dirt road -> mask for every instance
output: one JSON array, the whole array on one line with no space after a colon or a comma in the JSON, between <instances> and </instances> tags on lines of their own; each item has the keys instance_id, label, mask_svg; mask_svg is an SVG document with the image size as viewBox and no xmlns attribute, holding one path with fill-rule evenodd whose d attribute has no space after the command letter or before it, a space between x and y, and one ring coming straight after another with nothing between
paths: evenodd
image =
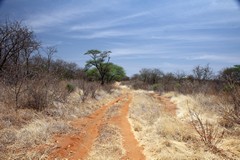
<instances>
[{"instance_id":1,"label":"dirt road","mask_svg":"<svg viewBox=\"0 0 240 160\"><path fill-rule=\"evenodd\" d=\"M140 147L131 130L131 127L129 123L127 118L128 114L129 104L131 103L132 97L131 93L126 92L111 102L100 108L95 112L86 118L82 118L72 122L72 126L81 131L77 134L72 134L55 136L54 141L55 139L56 146L49 155L49 159L67 159L71 160L84 159L91 159L91 153L94 153L94 150L97 150L97 145L101 145L102 141L98 140L101 136L103 131L104 126L113 126L119 129L120 135L122 142L122 149L114 149L118 151L117 157L113 158L121 159L142 160L146 158L143 154L143 149L144 148ZM111 138L111 144L118 143L119 139L115 138ZM113 147L109 148L106 148L106 150L114 148ZM110 135L105 137L107 140Z\"/></svg>"}]
</instances>

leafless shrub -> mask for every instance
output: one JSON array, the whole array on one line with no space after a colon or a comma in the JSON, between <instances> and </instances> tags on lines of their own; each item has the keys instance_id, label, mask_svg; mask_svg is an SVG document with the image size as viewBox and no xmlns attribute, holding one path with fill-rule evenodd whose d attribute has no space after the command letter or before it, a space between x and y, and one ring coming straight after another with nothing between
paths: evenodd
<instances>
[{"instance_id":1,"label":"leafless shrub","mask_svg":"<svg viewBox=\"0 0 240 160\"><path fill-rule=\"evenodd\" d=\"M148 90L149 87L150 86L142 81L136 80L132 80L132 84L130 85L134 88L132 89L143 89Z\"/></svg>"},{"instance_id":2,"label":"leafless shrub","mask_svg":"<svg viewBox=\"0 0 240 160\"><path fill-rule=\"evenodd\" d=\"M112 93L114 88L112 84L107 84L103 86L102 85L102 89L108 93L111 94Z\"/></svg>"},{"instance_id":3,"label":"leafless shrub","mask_svg":"<svg viewBox=\"0 0 240 160\"><path fill-rule=\"evenodd\" d=\"M225 109L224 111L224 115L223 117L230 122L240 125L240 90L239 86L238 88L236 87L230 94L231 101L232 103L232 107L230 108Z\"/></svg>"},{"instance_id":4,"label":"leafless shrub","mask_svg":"<svg viewBox=\"0 0 240 160\"><path fill-rule=\"evenodd\" d=\"M57 79L53 76L49 76L47 77L39 77L39 80L35 79L31 80L28 81L28 88L26 92L25 103L24 101L23 107L27 108L31 108L39 110L42 110L51 105L53 105L54 101L62 102L62 103L66 102L67 98L70 93L67 91L66 84Z\"/></svg>"},{"instance_id":5,"label":"leafless shrub","mask_svg":"<svg viewBox=\"0 0 240 160\"><path fill-rule=\"evenodd\" d=\"M79 80L77 83L80 90L78 92L83 103L84 102L85 102L86 99L90 97L89 96L92 98L95 98L96 96L96 91L98 90L99 86L99 85L95 83L97 82L90 82L83 80Z\"/></svg>"},{"instance_id":6,"label":"leafless shrub","mask_svg":"<svg viewBox=\"0 0 240 160\"><path fill-rule=\"evenodd\" d=\"M191 118L191 123L193 127L197 133L200 137L201 140L206 146L211 148L212 149L216 149L216 145L222 140L224 135L224 131L219 131L219 128L214 126L214 125L210 123L206 120L205 122L201 119L199 114L194 111L190 110L189 109L189 113Z\"/></svg>"},{"instance_id":7,"label":"leafless shrub","mask_svg":"<svg viewBox=\"0 0 240 160\"><path fill-rule=\"evenodd\" d=\"M99 88L100 87L98 83L94 82L89 82L90 92L91 98L96 98L97 91Z\"/></svg>"},{"instance_id":8,"label":"leafless shrub","mask_svg":"<svg viewBox=\"0 0 240 160\"><path fill-rule=\"evenodd\" d=\"M87 82L83 80L81 80L81 82L80 80L78 84L80 89L79 92L79 94L82 101L82 102L86 102L85 101L88 97L90 93L90 89Z\"/></svg>"},{"instance_id":9,"label":"leafless shrub","mask_svg":"<svg viewBox=\"0 0 240 160\"><path fill-rule=\"evenodd\" d=\"M235 65L234 67L224 69L220 75L220 80L221 78L224 82L224 88L223 90L225 94L226 99L231 105L232 103L232 107L228 108L224 108L223 113L224 113L223 117L230 122L240 125L240 82L239 78L240 72L240 67L239 65Z\"/></svg>"}]
</instances>

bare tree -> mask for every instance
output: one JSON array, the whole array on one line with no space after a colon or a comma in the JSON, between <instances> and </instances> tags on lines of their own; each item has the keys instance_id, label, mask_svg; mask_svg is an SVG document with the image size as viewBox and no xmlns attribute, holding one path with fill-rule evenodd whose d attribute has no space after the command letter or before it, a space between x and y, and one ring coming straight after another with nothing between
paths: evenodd
<instances>
[{"instance_id":1,"label":"bare tree","mask_svg":"<svg viewBox=\"0 0 240 160\"><path fill-rule=\"evenodd\" d=\"M205 67L200 66L200 65L195 67L193 70L194 78L198 80L208 80L212 79L213 75L213 71L210 67L208 63Z\"/></svg>"},{"instance_id":2,"label":"bare tree","mask_svg":"<svg viewBox=\"0 0 240 160\"><path fill-rule=\"evenodd\" d=\"M142 80L142 81L150 84L154 84L158 82L160 79L161 78L162 78L164 74L163 73L161 70L154 68L156 69L150 69L144 68L140 70L140 77Z\"/></svg>"},{"instance_id":3,"label":"bare tree","mask_svg":"<svg viewBox=\"0 0 240 160\"><path fill-rule=\"evenodd\" d=\"M15 103L16 108L19 108L19 102L20 94L24 91L23 84L26 80L26 79L29 74L29 63L31 55L34 51L38 50L40 44L36 40L33 32L28 29L28 27L24 26L18 21L14 22L7 21L0 26L0 78L4 79L4 83L10 88L14 95Z\"/></svg>"},{"instance_id":4,"label":"bare tree","mask_svg":"<svg viewBox=\"0 0 240 160\"><path fill-rule=\"evenodd\" d=\"M38 49L40 43L36 41L33 32L28 29L28 27L24 26L18 21L14 22L6 21L5 23L0 26L0 72L1 72L9 66L11 65L26 62L24 63L28 64L30 55L33 51Z\"/></svg>"}]
</instances>

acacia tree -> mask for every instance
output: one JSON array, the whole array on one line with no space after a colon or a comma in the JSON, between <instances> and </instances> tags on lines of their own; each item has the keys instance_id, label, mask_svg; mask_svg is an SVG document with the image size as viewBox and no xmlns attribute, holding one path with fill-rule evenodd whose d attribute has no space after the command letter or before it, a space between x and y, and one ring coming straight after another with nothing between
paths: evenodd
<instances>
[{"instance_id":1,"label":"acacia tree","mask_svg":"<svg viewBox=\"0 0 240 160\"><path fill-rule=\"evenodd\" d=\"M126 74L123 68L122 67L112 63L110 63L109 66L109 71L107 75L107 77L106 77L108 82L117 81L121 81L125 76L126 78Z\"/></svg>"},{"instance_id":2,"label":"acacia tree","mask_svg":"<svg viewBox=\"0 0 240 160\"><path fill-rule=\"evenodd\" d=\"M85 67L87 70L91 68L91 67L95 67L97 70L99 74L101 82L101 85L104 85L106 81L106 77L108 73L109 69L109 64L110 58L109 53L110 55L111 51L104 51L102 52L98 50L89 50L83 55L88 55L92 58L91 59L87 61Z\"/></svg>"},{"instance_id":3,"label":"acacia tree","mask_svg":"<svg viewBox=\"0 0 240 160\"><path fill-rule=\"evenodd\" d=\"M120 81L127 76L126 75L126 74L123 68L122 67L112 63L109 63L108 69L107 73L105 77L105 82L110 83L116 81ZM86 74L89 80L92 81L96 80L100 80L100 74L99 74L97 69L96 68L92 68L92 69L87 70ZM104 64L102 65L107 65L105 64Z\"/></svg>"}]
</instances>

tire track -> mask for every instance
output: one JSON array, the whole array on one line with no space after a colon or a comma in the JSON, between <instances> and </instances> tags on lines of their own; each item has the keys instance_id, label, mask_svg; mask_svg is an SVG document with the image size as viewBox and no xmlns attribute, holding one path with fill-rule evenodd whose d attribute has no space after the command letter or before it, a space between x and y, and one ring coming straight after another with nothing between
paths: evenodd
<instances>
[{"instance_id":1,"label":"tire track","mask_svg":"<svg viewBox=\"0 0 240 160\"><path fill-rule=\"evenodd\" d=\"M71 123L76 129L80 129L80 134L69 135L62 135L54 137L56 144L57 142L57 146L52 152L49 156L49 159L61 159L66 158L70 160L73 160L82 159L86 158L96 138L98 137L99 133L99 127L104 123L104 119L103 118L107 109L111 107L112 105L121 101L124 99L124 96L120 96L120 97L116 99L104 106L99 109L91 115L85 118L82 118L75 121Z\"/></svg>"},{"instance_id":2,"label":"tire track","mask_svg":"<svg viewBox=\"0 0 240 160\"><path fill-rule=\"evenodd\" d=\"M131 129L131 126L129 122L127 117L128 117L129 106L132 100L133 96L128 94L128 99L123 105L120 110L120 115L117 116L112 118L111 122L120 127L120 130L123 137L123 144L125 149L127 153L126 154L122 159L125 160L142 160L146 159L144 155L143 154L143 148L139 146L139 144L134 135Z\"/></svg>"},{"instance_id":3,"label":"tire track","mask_svg":"<svg viewBox=\"0 0 240 160\"><path fill-rule=\"evenodd\" d=\"M143 160L146 158L143 154L143 148L139 146L138 142L134 136L133 131L132 133L130 122L129 124L128 117L129 105L131 102L133 97L130 93L126 93L104 106L100 108L95 112L89 116L85 118L81 118L75 121L71 122L71 125L75 128L80 130L80 134L72 134L55 136L54 141L55 139L56 146L50 154L48 159L64 159L73 160L86 159L89 155L91 151L94 151L95 146L100 135L102 131L103 125L111 124L119 128L119 132L122 137L122 142L123 146L122 147L126 150L126 154L121 156L120 155L121 159L126 160L128 159L133 160ZM112 143L114 143L114 139Z\"/></svg>"}]
</instances>

